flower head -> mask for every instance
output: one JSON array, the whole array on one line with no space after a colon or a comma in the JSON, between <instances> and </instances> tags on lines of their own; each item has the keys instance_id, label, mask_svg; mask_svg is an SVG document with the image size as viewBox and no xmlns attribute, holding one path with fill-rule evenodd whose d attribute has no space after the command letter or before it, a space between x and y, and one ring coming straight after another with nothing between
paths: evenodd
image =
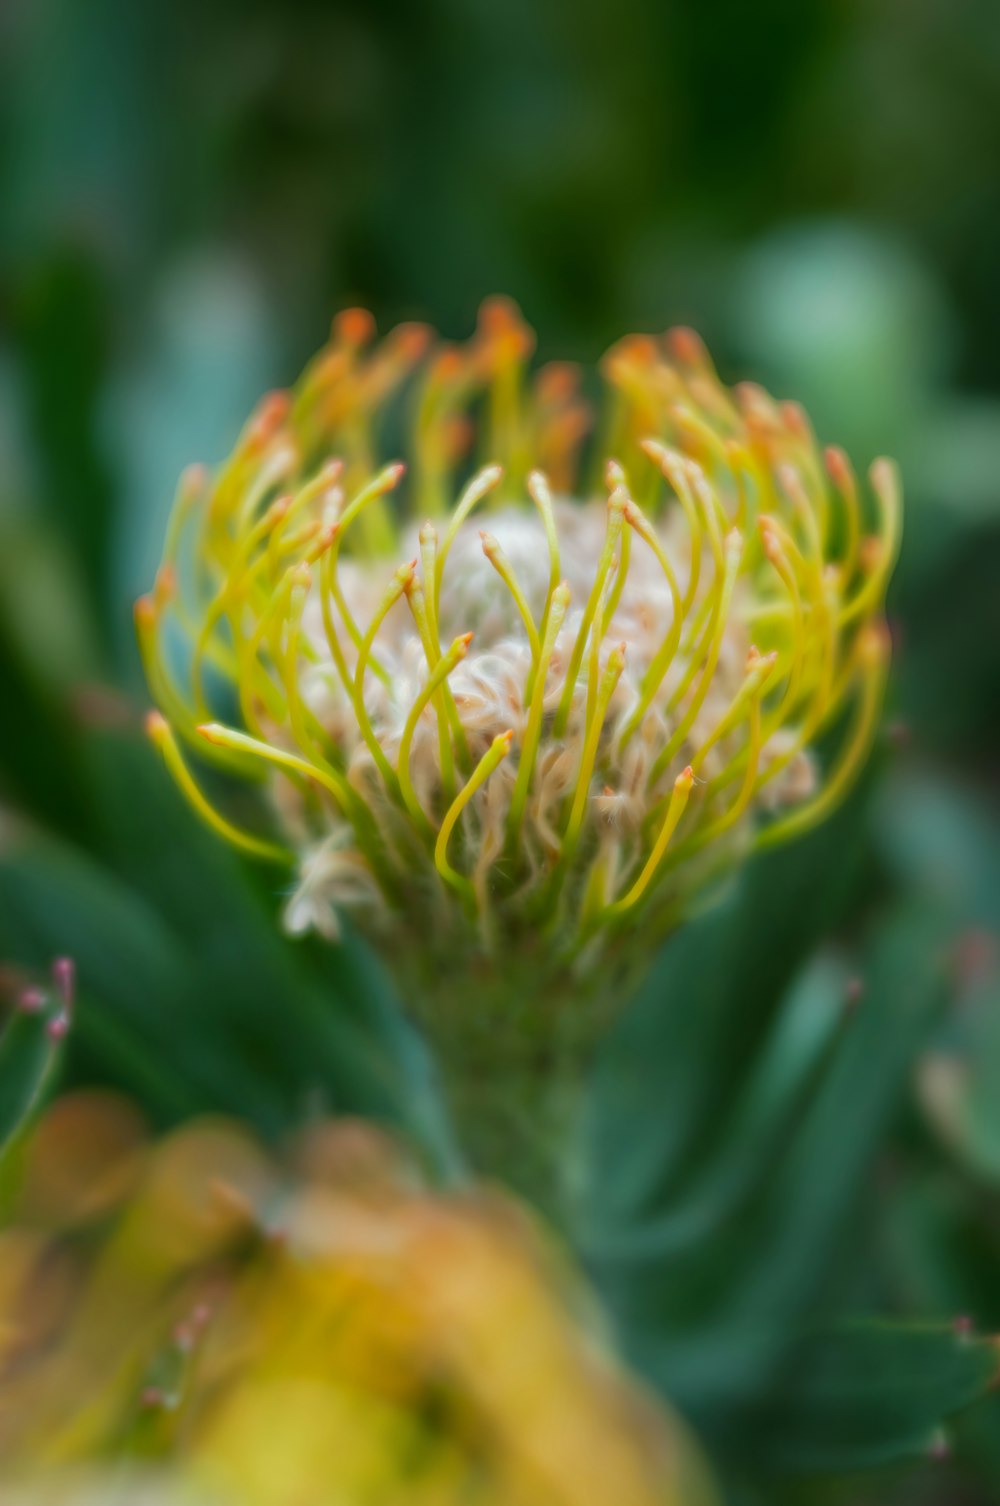
<instances>
[{"instance_id":1,"label":"flower head","mask_svg":"<svg viewBox=\"0 0 1000 1506\"><path fill-rule=\"evenodd\" d=\"M150 728L191 799L234 842L264 857L292 854L298 876L286 913L290 928L333 931L338 909L351 907L366 926L448 938L461 930L487 949L545 936L563 957L603 948L624 931L661 935L699 883L752 846L791 838L827 814L861 767L878 715L889 651L881 604L899 540L900 499L894 467L876 461L866 496L841 450L819 451L803 411L750 385L727 390L692 331L623 339L603 360L606 394L593 421L575 369L559 363L531 371L532 336L510 303L490 301L468 346L434 345L425 327L405 324L377 343L369 316L349 309L294 390L265 399L217 476L192 471L182 480L157 584L136 610L147 673L160 709ZM251 834L209 805L180 751L183 742L239 773L269 778L285 839L281 845ZM840 741L820 762L814 746L834 726ZM178 679L174 629L187 643Z\"/></svg>"}]
</instances>

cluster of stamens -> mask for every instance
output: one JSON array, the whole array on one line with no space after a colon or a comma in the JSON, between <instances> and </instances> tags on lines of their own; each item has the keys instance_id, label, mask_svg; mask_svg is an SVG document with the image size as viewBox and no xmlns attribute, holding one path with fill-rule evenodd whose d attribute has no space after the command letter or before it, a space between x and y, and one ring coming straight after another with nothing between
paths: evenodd
<instances>
[{"instance_id":1,"label":"cluster of stamens","mask_svg":"<svg viewBox=\"0 0 1000 1506\"><path fill-rule=\"evenodd\" d=\"M662 929L685 895L737 852L804 832L840 800L863 762L877 720L889 651L881 606L899 540L899 494L893 466L881 460L870 471L872 506L841 450L819 451L802 410L750 386L726 390L691 331L625 339L604 358L607 396L593 424L574 369L560 363L531 372L532 337L509 303L492 301L467 347L436 346L423 326L402 326L377 344L367 315L348 310L294 391L268 396L216 477L195 469L182 480L155 589L136 608L140 641L158 712L149 727L190 800L218 830L249 852L298 864L289 925L333 930L338 907L448 929L459 916L491 942L518 932L559 934L571 947L641 919ZM241 775L270 778L288 847L250 833L211 804L180 749L184 743ZM403 422L408 463L381 464L378 453ZM841 734L820 761L814 746L835 725Z\"/></svg>"}]
</instances>

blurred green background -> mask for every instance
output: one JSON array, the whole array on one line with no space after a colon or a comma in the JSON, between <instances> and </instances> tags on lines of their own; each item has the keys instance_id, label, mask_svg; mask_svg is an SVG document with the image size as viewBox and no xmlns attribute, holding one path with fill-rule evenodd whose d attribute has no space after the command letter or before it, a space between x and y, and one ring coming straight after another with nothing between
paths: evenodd
<instances>
[{"instance_id":1,"label":"blurred green background","mask_svg":"<svg viewBox=\"0 0 1000 1506\"><path fill-rule=\"evenodd\" d=\"M842 443L860 464L885 451L901 460L907 497L906 541L890 604L897 665L880 776L827 833L751 873L727 909L695 927L601 1065L592 1133L596 1191L582 1248L638 1364L698 1421L742 1490L759 1466L796 1473L767 1438L811 1437L801 1358L791 1366L801 1416L762 1396L762 1359L748 1341L744 1383L733 1364L736 1326L653 1355L627 1336L722 1310L670 1251L721 1249L727 1287L767 1266L779 1241L802 1289L747 1297L746 1312L777 1323L851 1307L1000 1328L1000 760L1000 12L994 0L651 0L381 4L304 0L7 0L0 13L0 957L27 966L67 950L79 958L84 999L70 1073L128 1083L162 1123L204 1106L242 1112L275 1134L313 1100L401 1120L448 1155L429 1072L363 951L286 944L272 930L275 895L194 827L142 743L130 603L151 581L175 477L189 460L221 460L258 394L292 379L343 303L370 305L382 326L416 317L463 337L485 293L511 293L539 332L540 354L592 361L622 332L691 322L704 334L726 380L751 377L807 404L822 439ZM1000 1498L997 1414L979 1410L959 1432L954 1461L907 1478L900 1500L987 1504ZM811 1467L849 1469L939 1448L919 1427L880 1453L872 1399L831 1418L825 1399ZM754 1110L760 1100L801 1127L801 1164L786 1188L763 1130L756 1167L734 1168L701 1130ZM838 1011L795 999L841 996L853 970L882 979L848 1063L822 1033ZM727 1244L735 1188L777 1200L752 1250ZM664 1031L659 999L672 982L687 985L704 1034ZM940 965L941 997L919 1004L930 960ZM886 1480L850 1489L850 1501L888 1500ZM707 988L705 962L722 954L730 969ZM661 1123L673 1082L679 1108L668 1135ZM829 1207L798 1193L829 1186Z\"/></svg>"}]
</instances>

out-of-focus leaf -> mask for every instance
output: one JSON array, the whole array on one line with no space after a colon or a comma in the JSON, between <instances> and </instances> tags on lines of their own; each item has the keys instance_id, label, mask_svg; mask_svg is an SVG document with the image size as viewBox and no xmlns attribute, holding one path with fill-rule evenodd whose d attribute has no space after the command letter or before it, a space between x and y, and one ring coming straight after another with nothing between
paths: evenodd
<instances>
[{"instance_id":1,"label":"out-of-focus leaf","mask_svg":"<svg viewBox=\"0 0 1000 1506\"><path fill-rule=\"evenodd\" d=\"M772 1135L757 1141L758 1166L737 1164L755 1148L724 1090L715 1103L724 1130L705 1169L664 1192L659 1214L591 1247L591 1267L617 1319L627 1352L652 1381L673 1397L730 1457L741 1460L752 1445L757 1399L762 1385L779 1385L799 1327L818 1306L835 1308L854 1214L866 1174L896 1107L914 1057L932 1022L944 988L945 962L941 923L919 909L899 914L877 934L863 968L864 996L827 1052L803 1051L800 1060L806 1081L818 1060L824 1067L804 1100L791 1098L779 1140ZM711 1079L715 1067L711 1055L686 1056L690 1073ZM745 1077L775 1072L773 1051L754 1058ZM744 976L733 974L730 987L738 1000ZM728 1177L740 1195L719 1198ZM670 1098L663 1096L660 1113L670 1113Z\"/></svg>"},{"instance_id":2,"label":"out-of-focus leaf","mask_svg":"<svg viewBox=\"0 0 1000 1506\"><path fill-rule=\"evenodd\" d=\"M49 1027L57 1017L58 1007L39 998L38 1008L15 1007L0 1031L0 1170L8 1153L42 1102L53 1081L62 1053L63 1035L53 1034Z\"/></svg>"},{"instance_id":3,"label":"out-of-focus leaf","mask_svg":"<svg viewBox=\"0 0 1000 1506\"><path fill-rule=\"evenodd\" d=\"M824 956L809 965L792 987L787 1002L758 1053L754 1069L726 1112L726 1140L703 1166L699 1176L675 1196L666 1196L659 1211L642 1222L590 1228L585 1245L590 1258L600 1264L652 1266L652 1262L667 1262L711 1237L754 1198L759 1195L787 1141L788 1129L799 1124L810 1094L818 1088L848 1021L852 985L843 961Z\"/></svg>"},{"instance_id":4,"label":"out-of-focus leaf","mask_svg":"<svg viewBox=\"0 0 1000 1506\"><path fill-rule=\"evenodd\" d=\"M822 221L782 227L751 249L734 281L733 325L744 352L785 392L794 391L813 413L821 414L830 434L863 460L898 442L916 414L927 407L950 357L950 323L938 286L910 247L875 231L841 221Z\"/></svg>"},{"instance_id":5,"label":"out-of-focus leaf","mask_svg":"<svg viewBox=\"0 0 1000 1506\"><path fill-rule=\"evenodd\" d=\"M46 514L64 533L90 590L93 606L107 618L107 541L112 512L112 482L95 418L109 362L108 286L94 258L82 250L65 248L46 259L19 290L15 326L23 361L27 402L41 469L40 491Z\"/></svg>"},{"instance_id":6,"label":"out-of-focus leaf","mask_svg":"<svg viewBox=\"0 0 1000 1506\"><path fill-rule=\"evenodd\" d=\"M995 802L970 785L966 787L917 771L899 773L882 793L876 808L876 830L886 860L900 885L925 897L942 916L948 916L956 928L984 927L1000 932L1000 815Z\"/></svg>"},{"instance_id":7,"label":"out-of-focus leaf","mask_svg":"<svg viewBox=\"0 0 1000 1506\"><path fill-rule=\"evenodd\" d=\"M948 1325L888 1323L874 1320L850 1320L817 1328L795 1346L788 1365L772 1390L757 1395L750 1438L755 1467L765 1475L788 1474L807 1476L868 1470L929 1454L940 1441L942 1424L952 1415L984 1395L1000 1378L1000 1347L995 1339L972 1338Z\"/></svg>"},{"instance_id":8,"label":"out-of-focus leaf","mask_svg":"<svg viewBox=\"0 0 1000 1506\"><path fill-rule=\"evenodd\" d=\"M863 803L859 798L805 842L761 856L750 864L720 903L682 927L667 945L654 972L602 1048L590 1088L585 1133L591 1203L582 1206L583 1242L591 1225L600 1237L667 1207L680 1182L697 1185L714 1146L730 1141L729 1113L753 1073L793 979L814 946L860 898L855 880L864 857Z\"/></svg>"},{"instance_id":9,"label":"out-of-focus leaf","mask_svg":"<svg viewBox=\"0 0 1000 1506\"><path fill-rule=\"evenodd\" d=\"M921 1097L929 1116L941 1136L972 1174L1000 1189L1000 989L992 978L987 986L974 990L963 1002L962 1012L940 1045L926 1055L920 1074Z\"/></svg>"}]
</instances>

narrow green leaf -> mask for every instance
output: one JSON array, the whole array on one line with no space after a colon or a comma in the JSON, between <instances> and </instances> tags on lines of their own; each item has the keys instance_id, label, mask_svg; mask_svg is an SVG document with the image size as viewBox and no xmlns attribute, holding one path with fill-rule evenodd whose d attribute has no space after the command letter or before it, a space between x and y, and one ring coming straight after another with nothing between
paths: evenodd
<instances>
[{"instance_id":1,"label":"narrow green leaf","mask_svg":"<svg viewBox=\"0 0 1000 1506\"><path fill-rule=\"evenodd\" d=\"M754 1467L765 1474L817 1475L868 1470L926 1455L942 1443L941 1429L950 1417L986 1394L1000 1379L1000 1346L996 1339L972 1338L951 1325L890 1323L857 1318L814 1330L801 1340L770 1387L758 1397L748 1434Z\"/></svg>"}]
</instances>

